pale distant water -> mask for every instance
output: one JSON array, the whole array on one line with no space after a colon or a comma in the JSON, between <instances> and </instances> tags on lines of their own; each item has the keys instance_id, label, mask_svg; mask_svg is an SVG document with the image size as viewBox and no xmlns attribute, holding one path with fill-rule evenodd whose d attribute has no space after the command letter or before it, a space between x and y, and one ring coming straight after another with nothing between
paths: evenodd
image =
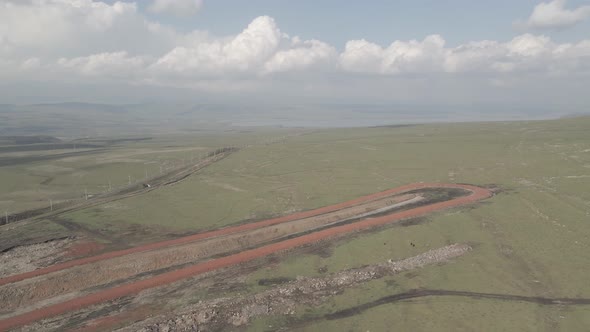
<instances>
[{"instance_id":1,"label":"pale distant water","mask_svg":"<svg viewBox=\"0 0 590 332\"><path fill-rule=\"evenodd\" d=\"M442 122L506 121L555 119L568 114L568 110L508 109L497 108L489 109L463 107L447 107L436 110L429 108L416 108L410 107L402 109L398 107L385 106L372 106L364 108L360 106L348 106L344 105L340 108L333 105L324 108L319 107L312 109L304 108L288 110L278 109L274 112L270 110L255 110L248 112L227 114L226 121L218 119L222 122L235 126L272 126L295 127L316 127L320 128L341 127L363 127Z\"/></svg>"},{"instance_id":2,"label":"pale distant water","mask_svg":"<svg viewBox=\"0 0 590 332\"><path fill-rule=\"evenodd\" d=\"M440 105L361 104L304 104L300 105L244 104L222 104L216 103L204 104L175 104L153 103L116 105L108 104L62 103L61 104L5 105L0 104L0 135L46 135L64 137L104 136L115 135L145 135L151 133L164 132L206 130L210 131L223 130L229 126L242 127L295 127L320 128L365 127L428 123L530 120L552 119L580 112L574 109L548 107L544 109L527 107L492 105L462 105L458 106Z\"/></svg>"}]
</instances>

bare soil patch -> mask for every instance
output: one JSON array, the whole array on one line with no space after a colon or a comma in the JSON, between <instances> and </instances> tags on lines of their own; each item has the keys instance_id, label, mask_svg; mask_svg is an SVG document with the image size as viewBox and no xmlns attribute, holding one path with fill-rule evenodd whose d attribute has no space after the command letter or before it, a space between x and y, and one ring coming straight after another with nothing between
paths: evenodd
<instances>
[{"instance_id":1,"label":"bare soil patch","mask_svg":"<svg viewBox=\"0 0 590 332\"><path fill-rule=\"evenodd\" d=\"M56 240L33 244L14 247L4 252L0 253L0 278L16 274L32 271L41 267L49 266L65 254L68 246L72 244L74 240L70 238L65 238Z\"/></svg>"},{"instance_id":2,"label":"bare soil patch","mask_svg":"<svg viewBox=\"0 0 590 332\"><path fill-rule=\"evenodd\" d=\"M95 254L100 251L104 249L105 245L91 240L83 240L78 242L71 245L66 252L65 256L70 258L88 256L92 254Z\"/></svg>"}]
</instances>

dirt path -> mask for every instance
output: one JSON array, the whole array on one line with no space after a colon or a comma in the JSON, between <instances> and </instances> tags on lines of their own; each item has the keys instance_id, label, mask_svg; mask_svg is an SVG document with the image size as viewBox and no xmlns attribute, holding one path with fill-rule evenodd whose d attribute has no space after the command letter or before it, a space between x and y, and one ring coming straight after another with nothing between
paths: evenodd
<instances>
[{"instance_id":1,"label":"dirt path","mask_svg":"<svg viewBox=\"0 0 590 332\"><path fill-rule=\"evenodd\" d=\"M534 303L534 304L552 306L590 305L590 298L552 298L533 296L507 294L489 293L450 290L428 289L414 289L403 293L386 296L370 302L358 306L328 314L322 317L329 320L345 318L362 313L364 311L383 305L416 298L429 297L455 297L468 298L478 300L489 300Z\"/></svg>"},{"instance_id":2,"label":"dirt path","mask_svg":"<svg viewBox=\"0 0 590 332\"><path fill-rule=\"evenodd\" d=\"M251 230L295 220L312 217L340 210L396 194L400 194L404 192L419 189L411 186L403 186L371 195L365 196L346 202L336 204L312 210L296 213L289 215L257 222L228 227L169 240L144 245L122 250L109 252L99 255L73 260L21 274L15 275L0 279L0 286L58 271L80 265L93 263L104 260L136 253L158 249L192 242L205 239Z\"/></svg>"},{"instance_id":3,"label":"dirt path","mask_svg":"<svg viewBox=\"0 0 590 332\"><path fill-rule=\"evenodd\" d=\"M194 264L214 256L218 257L301 235L340 224L357 221L361 218L385 213L421 202L426 199L415 194L404 194L387 197L333 212L303 219L299 219L256 229L201 240L185 244L172 246L99 261L92 264L83 264L34 278L0 286L0 300L6 303L0 310L0 320L7 312L11 315L18 313L17 309L23 312L29 311L35 307L40 307L63 301L63 296L69 293L83 291L84 293L71 294L77 296L136 280L139 275L144 277L161 273L166 269L178 268L186 264Z\"/></svg>"},{"instance_id":4,"label":"dirt path","mask_svg":"<svg viewBox=\"0 0 590 332\"><path fill-rule=\"evenodd\" d=\"M171 283L207 272L249 261L292 248L326 239L334 236L383 225L404 219L421 216L436 211L468 204L490 197L492 193L486 189L470 185L431 183L416 183L359 198L346 202L314 210L302 212L291 215L250 224L246 224L194 235L173 240L161 242L65 263L60 266L35 271L31 274L19 275L3 279L3 284L36 276L62 269L72 266L94 262L111 257L116 257L139 251L151 250L171 245L184 243L208 237L221 235L307 217L333 211L391 195L420 189L433 188L439 188L462 189L470 192L470 195L414 208L382 216L365 219L358 222L337 226L253 249L247 250L231 255L207 261L151 277L135 282L114 287L106 290L76 298L8 318L0 321L0 330L6 330L27 324L31 322L73 311L96 304L135 294L147 289Z\"/></svg>"}]
</instances>

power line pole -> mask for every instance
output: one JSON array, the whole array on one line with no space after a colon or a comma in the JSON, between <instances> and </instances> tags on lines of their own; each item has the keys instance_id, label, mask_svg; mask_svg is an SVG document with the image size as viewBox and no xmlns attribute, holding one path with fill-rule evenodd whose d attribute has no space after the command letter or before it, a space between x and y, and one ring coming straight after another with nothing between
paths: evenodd
<instances>
[{"instance_id":1,"label":"power line pole","mask_svg":"<svg viewBox=\"0 0 590 332\"><path fill-rule=\"evenodd\" d=\"M53 211L53 206L52 201L53 200L49 199L50 207L50 211Z\"/></svg>"}]
</instances>

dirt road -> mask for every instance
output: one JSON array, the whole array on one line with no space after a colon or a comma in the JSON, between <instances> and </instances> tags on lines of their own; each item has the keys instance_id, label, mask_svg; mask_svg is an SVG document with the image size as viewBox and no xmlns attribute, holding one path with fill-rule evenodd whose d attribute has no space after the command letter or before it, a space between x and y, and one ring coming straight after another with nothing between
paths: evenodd
<instances>
[{"instance_id":1,"label":"dirt road","mask_svg":"<svg viewBox=\"0 0 590 332\"><path fill-rule=\"evenodd\" d=\"M57 271L81 264L88 264L113 257L125 256L131 253L157 249L198 240L266 226L308 217L334 211L391 195L422 189L435 188L461 189L470 192L469 195L393 213L386 215L364 219L357 222L333 227L282 241L266 245L227 256L199 263L134 282L122 285L48 306L8 318L0 321L0 330L6 330L27 324L31 322L73 311L92 305L130 295L136 294L144 290L164 285L207 272L253 260L278 252L329 238L335 236L383 225L404 219L417 217L436 211L468 204L490 197L492 193L486 189L470 185L433 183L415 183L355 199L350 201L313 210L249 224L245 224L193 235L173 240L161 242L73 261L19 275L1 279L0 284L5 284Z\"/></svg>"}]
</instances>

